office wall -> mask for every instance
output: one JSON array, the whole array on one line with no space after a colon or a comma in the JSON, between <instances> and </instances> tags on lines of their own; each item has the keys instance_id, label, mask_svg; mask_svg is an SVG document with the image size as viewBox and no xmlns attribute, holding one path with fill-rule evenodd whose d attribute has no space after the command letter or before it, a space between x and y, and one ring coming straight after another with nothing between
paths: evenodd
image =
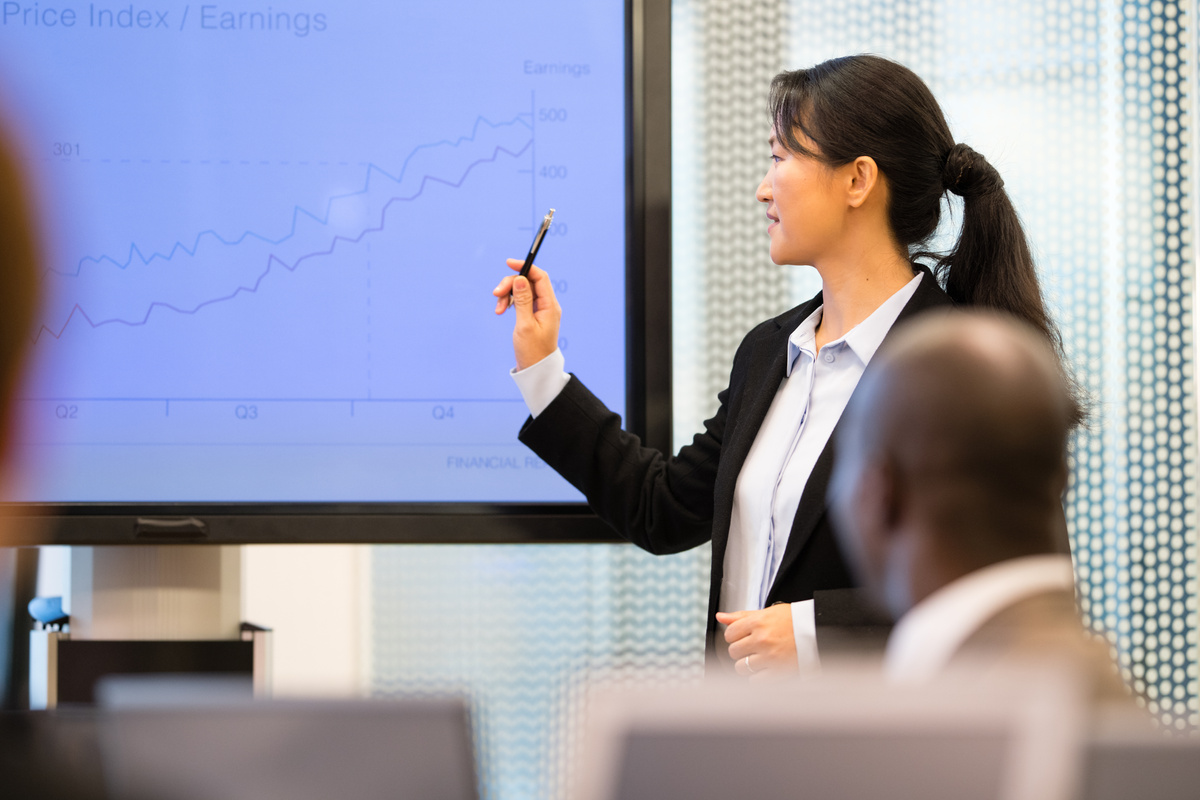
<instances>
[{"instance_id":1,"label":"office wall","mask_svg":"<svg viewBox=\"0 0 1200 800\"><path fill-rule=\"evenodd\" d=\"M272 685L275 697L358 697L368 693L370 679L368 662L371 606L369 576L371 552L369 547L342 545L315 545L307 546L245 546L242 553L242 620L273 629Z\"/></svg>"}]
</instances>

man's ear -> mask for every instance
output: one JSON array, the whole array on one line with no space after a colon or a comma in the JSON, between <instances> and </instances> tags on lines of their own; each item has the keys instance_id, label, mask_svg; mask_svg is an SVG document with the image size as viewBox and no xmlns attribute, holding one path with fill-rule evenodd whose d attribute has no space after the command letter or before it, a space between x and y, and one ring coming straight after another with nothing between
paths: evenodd
<instances>
[{"instance_id":1,"label":"man's ear","mask_svg":"<svg viewBox=\"0 0 1200 800\"><path fill-rule=\"evenodd\" d=\"M870 197L877 193L881 179L881 175L875 160L868 156L859 156L852 162L844 166L847 191L847 199L850 206L854 208L861 208Z\"/></svg>"},{"instance_id":2,"label":"man's ear","mask_svg":"<svg viewBox=\"0 0 1200 800\"><path fill-rule=\"evenodd\" d=\"M854 499L854 507L846 512L853 515L857 534L855 543L862 573L859 577L870 588L882 593L884 579L887 573L887 563L898 533L898 522L901 518L898 487L895 482L896 470L888 461L876 461L862 467Z\"/></svg>"},{"instance_id":3,"label":"man's ear","mask_svg":"<svg viewBox=\"0 0 1200 800\"><path fill-rule=\"evenodd\" d=\"M867 522L876 545L882 547L888 545L899 532L904 523L905 511L904 507L905 495L902 484L902 474L897 465L889 459L882 459L874 462L863 470L858 498L861 507L858 512Z\"/></svg>"},{"instance_id":4,"label":"man's ear","mask_svg":"<svg viewBox=\"0 0 1200 800\"><path fill-rule=\"evenodd\" d=\"M879 512L881 516L881 521L889 532L896 531L900 525L904 514L903 504L904 498L901 470L892 460L887 460L880 463L877 468L879 485Z\"/></svg>"}]
</instances>

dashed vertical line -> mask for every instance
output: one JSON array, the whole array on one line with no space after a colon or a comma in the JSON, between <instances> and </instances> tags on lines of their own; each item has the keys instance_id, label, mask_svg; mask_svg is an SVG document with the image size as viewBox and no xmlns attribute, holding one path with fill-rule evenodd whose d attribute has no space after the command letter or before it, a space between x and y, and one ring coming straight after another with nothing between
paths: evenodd
<instances>
[{"instance_id":1,"label":"dashed vertical line","mask_svg":"<svg viewBox=\"0 0 1200 800\"><path fill-rule=\"evenodd\" d=\"M366 318L367 322L366 341L366 366L367 388L367 398L371 400L373 391L373 364L372 341L373 331L372 308L372 259L368 256L366 263ZM369 254L371 250L371 245L368 241L366 248Z\"/></svg>"},{"instance_id":2,"label":"dashed vertical line","mask_svg":"<svg viewBox=\"0 0 1200 800\"><path fill-rule=\"evenodd\" d=\"M538 211L536 198L536 112L535 91L531 91L531 116L530 120L531 138L530 150L531 154L531 228L536 232L538 221Z\"/></svg>"}]
</instances>

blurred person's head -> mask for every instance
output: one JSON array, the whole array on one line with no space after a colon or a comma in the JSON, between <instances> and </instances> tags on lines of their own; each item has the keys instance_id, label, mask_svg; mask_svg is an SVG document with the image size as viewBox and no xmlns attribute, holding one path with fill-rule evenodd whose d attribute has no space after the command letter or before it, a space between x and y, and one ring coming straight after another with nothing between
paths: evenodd
<instances>
[{"instance_id":1,"label":"blurred person's head","mask_svg":"<svg viewBox=\"0 0 1200 800\"><path fill-rule=\"evenodd\" d=\"M9 457L14 433L14 397L26 353L30 345L34 317L37 306L40 256L38 252L32 200L15 147L0 124L0 462Z\"/></svg>"},{"instance_id":2,"label":"blurred person's head","mask_svg":"<svg viewBox=\"0 0 1200 800\"><path fill-rule=\"evenodd\" d=\"M1068 478L1067 439L1075 407L1055 353L1043 335L1011 317L979 312L953 312L925 317L897 331L872 362L848 406L837 443L837 459L828 494L841 546L863 585L897 618L940 587L988 565L1025 555L1068 552L1061 502Z\"/></svg>"}]
</instances>

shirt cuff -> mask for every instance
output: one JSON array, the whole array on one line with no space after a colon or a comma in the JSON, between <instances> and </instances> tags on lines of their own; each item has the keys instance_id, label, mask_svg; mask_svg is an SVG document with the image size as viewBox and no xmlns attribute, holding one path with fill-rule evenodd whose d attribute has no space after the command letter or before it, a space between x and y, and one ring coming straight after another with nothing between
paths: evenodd
<instances>
[{"instance_id":1,"label":"shirt cuff","mask_svg":"<svg viewBox=\"0 0 1200 800\"><path fill-rule=\"evenodd\" d=\"M532 416L536 418L561 392L569 382L570 377L565 371L565 359L560 349L556 350L537 363L522 370L512 369L510 373L518 388Z\"/></svg>"},{"instance_id":2,"label":"shirt cuff","mask_svg":"<svg viewBox=\"0 0 1200 800\"><path fill-rule=\"evenodd\" d=\"M816 637L815 618L815 605L813 599L791 603L793 632L795 641L798 666L801 672L812 671L820 666Z\"/></svg>"}]
</instances>

